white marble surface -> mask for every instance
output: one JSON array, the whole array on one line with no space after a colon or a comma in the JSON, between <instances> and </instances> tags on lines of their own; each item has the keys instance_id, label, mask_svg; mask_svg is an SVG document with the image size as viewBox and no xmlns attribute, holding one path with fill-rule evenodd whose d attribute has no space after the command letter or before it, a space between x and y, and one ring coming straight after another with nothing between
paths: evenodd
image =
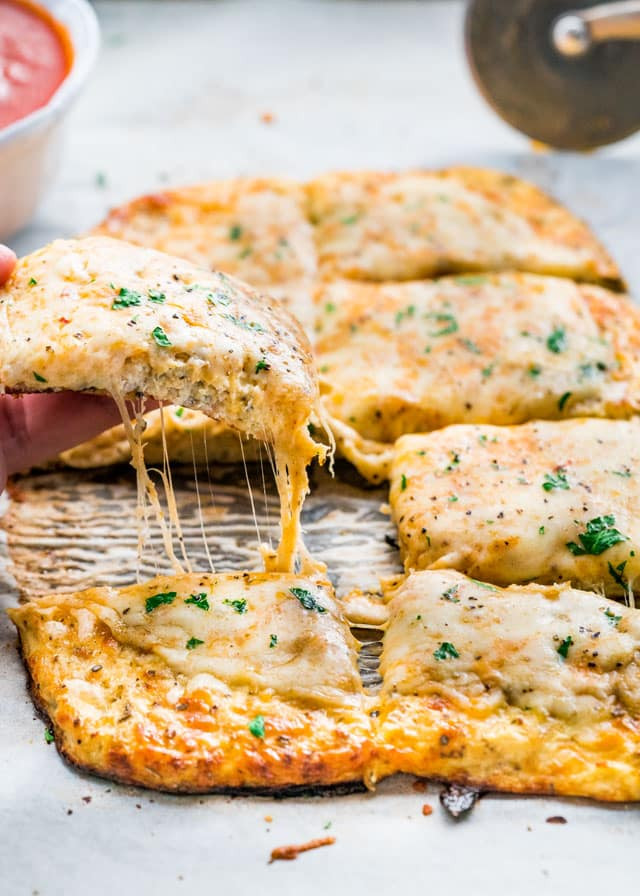
<instances>
[{"instance_id":1,"label":"white marble surface","mask_svg":"<svg viewBox=\"0 0 640 896\"><path fill-rule=\"evenodd\" d=\"M639 141L637 137L595 156L531 155L527 141L498 120L475 92L461 53L462 3L324 0L213 0L202 3L98 2L105 43L98 68L73 116L63 168L32 226L13 241L24 252L56 236L76 233L98 220L108 206L136 193L205 177L244 173L278 173L305 176L328 168L486 163L524 173L557 193L591 221L615 251L631 281L640 290ZM393 884L405 893L540 894L588 894L623 888L635 879L640 810L633 807L605 808L581 802L485 797L468 820L453 824L439 808L436 793L420 794L401 782L386 782L376 795L277 802L261 799L169 798L113 786L70 771L44 741L42 722L34 717L9 624L0 620L0 893L4 896L75 896L80 894L267 893L376 893ZM271 847L327 834L335 834L337 845L301 856L296 862L266 865ZM548 825L546 817L564 815L567 825ZM429 819L420 814L425 800L436 809ZM272 125L261 122L263 113L275 115Z\"/></svg>"}]
</instances>

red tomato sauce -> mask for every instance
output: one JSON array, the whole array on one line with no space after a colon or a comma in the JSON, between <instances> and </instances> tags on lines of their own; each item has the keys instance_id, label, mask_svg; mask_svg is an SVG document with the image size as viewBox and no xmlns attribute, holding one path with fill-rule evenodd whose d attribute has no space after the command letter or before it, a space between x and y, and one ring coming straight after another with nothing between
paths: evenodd
<instances>
[{"instance_id":1,"label":"red tomato sauce","mask_svg":"<svg viewBox=\"0 0 640 896\"><path fill-rule=\"evenodd\" d=\"M65 29L44 9L34 4L20 0L0 0L0 129L5 127L45 105L66 77L71 67L72 57L71 42Z\"/></svg>"}]
</instances>

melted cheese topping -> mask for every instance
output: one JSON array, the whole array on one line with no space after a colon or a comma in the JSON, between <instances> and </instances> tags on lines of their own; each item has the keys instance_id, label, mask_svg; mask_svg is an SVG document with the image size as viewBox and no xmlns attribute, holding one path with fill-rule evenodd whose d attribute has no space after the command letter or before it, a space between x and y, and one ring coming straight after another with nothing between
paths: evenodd
<instances>
[{"instance_id":1,"label":"melted cheese topping","mask_svg":"<svg viewBox=\"0 0 640 896\"><path fill-rule=\"evenodd\" d=\"M290 180L239 178L227 181L217 181L140 197L113 210L94 232L178 256L210 270L222 270L239 278L283 301L302 323L311 326L311 297L310 284L316 273L316 261L311 226L305 216L303 192L301 186Z\"/></svg>"},{"instance_id":2,"label":"melted cheese topping","mask_svg":"<svg viewBox=\"0 0 640 896\"><path fill-rule=\"evenodd\" d=\"M390 501L406 569L453 568L485 581L502 585L532 581L551 583L567 580L588 588L603 587L609 594L624 594L635 586L640 570L640 522L636 511L640 497L640 421L580 420L561 422L536 422L517 427L455 426L426 435L405 436L395 444Z\"/></svg>"},{"instance_id":3,"label":"melted cheese topping","mask_svg":"<svg viewBox=\"0 0 640 896\"><path fill-rule=\"evenodd\" d=\"M564 587L516 586L501 590L477 583L455 572L425 572L412 573L393 595L382 657L383 699L389 695L441 696L464 712L473 704L475 713L493 713L506 706L580 723L606 718L621 710L633 716L640 716L640 667L637 662L640 648L640 614L595 594Z\"/></svg>"},{"instance_id":4,"label":"melted cheese topping","mask_svg":"<svg viewBox=\"0 0 640 896\"><path fill-rule=\"evenodd\" d=\"M514 269L572 277L576 279L621 285L620 275L612 260L580 221L532 185L508 175L481 169L456 168L442 171L399 174L367 172L328 174L308 184L309 210L314 222L320 269L325 276L340 276L371 280L406 280L459 271Z\"/></svg>"},{"instance_id":5,"label":"melted cheese topping","mask_svg":"<svg viewBox=\"0 0 640 896\"><path fill-rule=\"evenodd\" d=\"M334 422L341 449L366 477L376 480L388 474L389 444L405 433L425 431L463 422L514 424L537 418L560 418L570 416L629 416L640 409L640 319L637 309L623 297L594 286L575 285L572 281L526 274L511 273L492 275L470 275L418 282L377 285L339 281L319 288L316 297L318 312L316 351L324 405ZM622 316L631 321L628 328L619 327Z\"/></svg>"},{"instance_id":6,"label":"melted cheese topping","mask_svg":"<svg viewBox=\"0 0 640 896\"><path fill-rule=\"evenodd\" d=\"M124 589L98 588L72 595L44 597L10 613L16 624L31 611L53 616L64 607L82 623L76 635L78 646L96 634L96 624L103 623L119 644L135 649L143 666L146 654L160 658L174 674L187 677L194 687L204 687L224 694L240 687L254 693L267 690L287 699L322 705L338 705L359 699L363 692L357 668L357 646L339 610L328 583L292 575L244 574L165 576ZM62 647L69 632L57 628L52 635Z\"/></svg>"},{"instance_id":7,"label":"melted cheese topping","mask_svg":"<svg viewBox=\"0 0 640 896\"><path fill-rule=\"evenodd\" d=\"M317 392L308 344L296 322L280 307L258 298L249 287L222 274L208 273L178 259L104 238L95 237L76 241L58 241L20 261L9 283L0 292L0 384L14 391L95 390L129 398L141 394L202 411L248 435L274 442L282 507L282 539L276 568L292 570L300 533L299 512L307 489L306 466L321 450L308 435L307 424L316 403Z\"/></svg>"}]
</instances>

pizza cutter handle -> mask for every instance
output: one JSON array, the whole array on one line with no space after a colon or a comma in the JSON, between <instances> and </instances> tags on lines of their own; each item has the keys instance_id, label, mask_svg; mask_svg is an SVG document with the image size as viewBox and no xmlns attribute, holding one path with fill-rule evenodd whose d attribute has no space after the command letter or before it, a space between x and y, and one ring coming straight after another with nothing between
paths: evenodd
<instances>
[{"instance_id":1,"label":"pizza cutter handle","mask_svg":"<svg viewBox=\"0 0 640 896\"><path fill-rule=\"evenodd\" d=\"M603 3L586 9L569 11L558 17L552 27L552 40L557 51L564 56L582 56L595 44L610 40L631 40L640 39L640 0L620 0L620 2Z\"/></svg>"}]
</instances>

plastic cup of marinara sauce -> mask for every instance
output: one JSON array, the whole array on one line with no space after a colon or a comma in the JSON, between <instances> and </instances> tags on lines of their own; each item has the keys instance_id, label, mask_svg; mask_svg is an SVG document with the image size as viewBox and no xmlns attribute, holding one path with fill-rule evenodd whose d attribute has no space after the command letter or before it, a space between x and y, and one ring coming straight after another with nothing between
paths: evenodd
<instances>
[{"instance_id":1,"label":"plastic cup of marinara sauce","mask_svg":"<svg viewBox=\"0 0 640 896\"><path fill-rule=\"evenodd\" d=\"M6 239L28 223L55 172L60 155L64 121L94 63L99 46L99 29L95 14L88 0L0 0L0 240Z\"/></svg>"}]
</instances>

